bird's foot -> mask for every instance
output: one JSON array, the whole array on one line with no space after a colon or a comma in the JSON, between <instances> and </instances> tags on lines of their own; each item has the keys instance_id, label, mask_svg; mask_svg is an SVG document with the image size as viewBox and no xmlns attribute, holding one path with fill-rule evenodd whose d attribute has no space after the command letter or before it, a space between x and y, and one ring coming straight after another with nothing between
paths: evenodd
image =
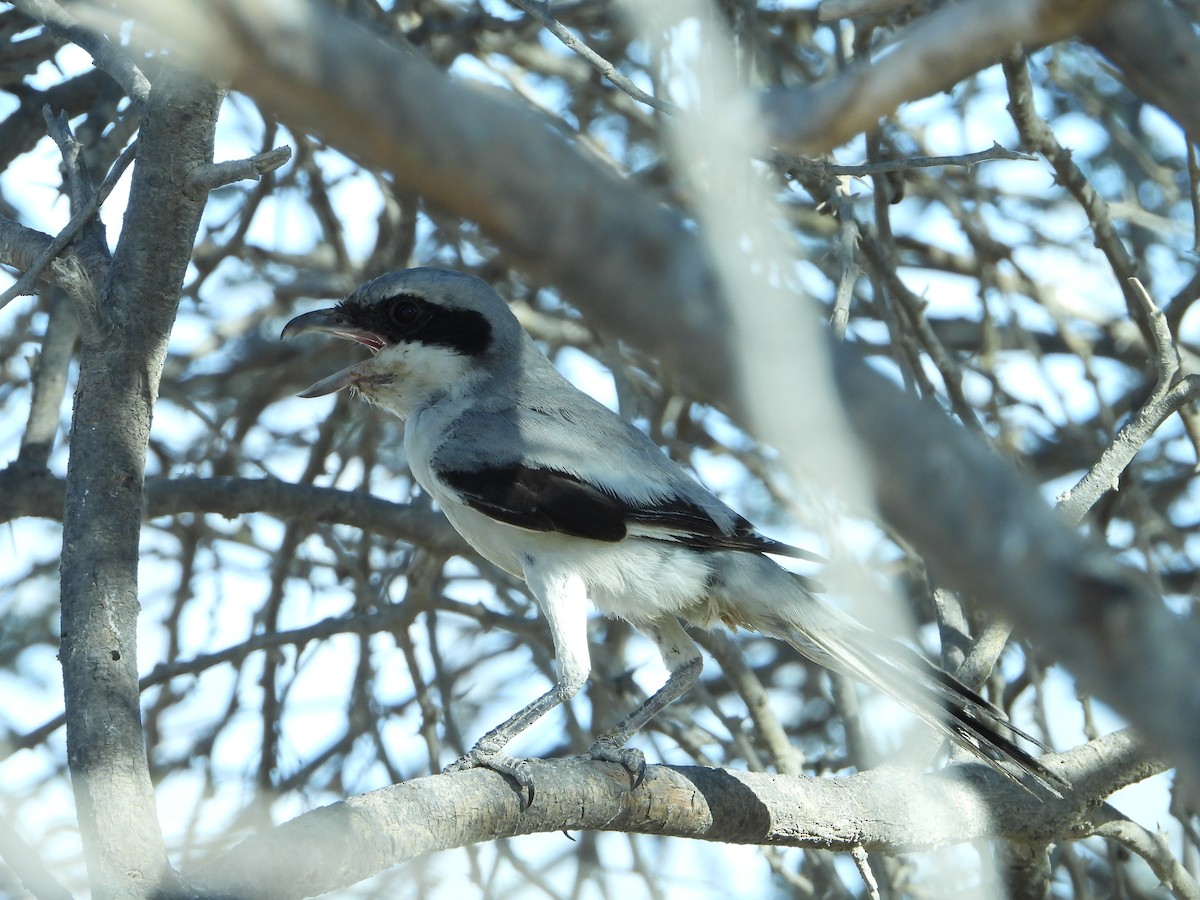
<instances>
[{"instance_id":1,"label":"bird's foot","mask_svg":"<svg viewBox=\"0 0 1200 900\"><path fill-rule=\"evenodd\" d=\"M644 755L640 750L620 746L611 739L603 736L595 741L589 750L587 755L594 760L610 762L620 765L627 771L631 780L631 790L638 788L644 780L646 771L646 764Z\"/></svg>"},{"instance_id":2,"label":"bird's foot","mask_svg":"<svg viewBox=\"0 0 1200 900\"><path fill-rule=\"evenodd\" d=\"M532 805L535 790L528 760L502 755L497 752L482 749L477 746L443 770L446 774L463 771L474 768L485 768L504 776L514 783L521 796L521 810L527 809Z\"/></svg>"}]
</instances>

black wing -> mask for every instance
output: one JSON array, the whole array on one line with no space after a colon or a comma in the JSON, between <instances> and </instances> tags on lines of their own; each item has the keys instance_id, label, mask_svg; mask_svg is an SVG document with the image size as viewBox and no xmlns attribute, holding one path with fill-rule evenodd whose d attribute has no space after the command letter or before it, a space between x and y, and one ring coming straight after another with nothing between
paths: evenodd
<instances>
[{"instance_id":1,"label":"black wing","mask_svg":"<svg viewBox=\"0 0 1200 900\"><path fill-rule=\"evenodd\" d=\"M621 541L627 534L625 522L628 508L615 497L568 474L549 469L510 465L471 471L439 471L437 475L472 507L497 520L535 531L554 532L608 542Z\"/></svg>"},{"instance_id":2,"label":"black wing","mask_svg":"<svg viewBox=\"0 0 1200 900\"><path fill-rule=\"evenodd\" d=\"M771 539L759 533L749 521L734 513L733 532L722 529L705 509L694 503L679 498L660 504L631 510L627 522L665 528L675 533L668 539L701 549L724 550L737 550L780 555L823 563L823 558L806 550Z\"/></svg>"},{"instance_id":3,"label":"black wing","mask_svg":"<svg viewBox=\"0 0 1200 900\"><path fill-rule=\"evenodd\" d=\"M722 528L702 506L681 498L645 505L633 505L609 492L569 474L557 470L512 464L471 471L439 470L439 477L472 507L498 520L530 530L553 532L608 542L622 541L632 524L664 529L663 536L646 536L708 550L737 550L781 555L821 562L820 556L763 536L744 518L734 515L732 532Z\"/></svg>"}]
</instances>

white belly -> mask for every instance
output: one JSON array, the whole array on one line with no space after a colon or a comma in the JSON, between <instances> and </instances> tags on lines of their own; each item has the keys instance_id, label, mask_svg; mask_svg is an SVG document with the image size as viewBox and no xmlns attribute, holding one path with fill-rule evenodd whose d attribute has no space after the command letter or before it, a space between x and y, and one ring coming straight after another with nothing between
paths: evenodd
<instances>
[{"instance_id":1,"label":"white belly","mask_svg":"<svg viewBox=\"0 0 1200 900\"><path fill-rule=\"evenodd\" d=\"M665 614L685 615L685 610L696 607L706 597L712 571L704 556L670 543L631 537L619 542L604 542L545 532L536 532L499 522L447 498L439 501L452 524L483 557L517 577L524 578L526 558L536 559L542 570L575 573L584 580L590 601L603 613L634 623L656 619Z\"/></svg>"}]
</instances>

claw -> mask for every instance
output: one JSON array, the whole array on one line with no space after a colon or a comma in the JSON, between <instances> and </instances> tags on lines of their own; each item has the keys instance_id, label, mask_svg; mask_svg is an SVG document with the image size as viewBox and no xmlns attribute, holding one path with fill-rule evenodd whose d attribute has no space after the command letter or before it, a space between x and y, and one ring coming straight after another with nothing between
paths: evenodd
<instances>
[{"instance_id":1,"label":"claw","mask_svg":"<svg viewBox=\"0 0 1200 900\"><path fill-rule=\"evenodd\" d=\"M588 756L595 760L615 763L623 767L631 778L631 790L635 790L643 783L646 772L646 764L644 755L640 750L615 746L611 742L602 737L597 740L588 751Z\"/></svg>"},{"instance_id":2,"label":"claw","mask_svg":"<svg viewBox=\"0 0 1200 900\"><path fill-rule=\"evenodd\" d=\"M514 783L521 798L521 811L526 810L532 805L535 793L534 781L529 771L529 764L527 760L502 755L477 748L474 748L464 756L452 763L442 771L447 774L468 770L474 768L485 768L504 776Z\"/></svg>"}]
</instances>

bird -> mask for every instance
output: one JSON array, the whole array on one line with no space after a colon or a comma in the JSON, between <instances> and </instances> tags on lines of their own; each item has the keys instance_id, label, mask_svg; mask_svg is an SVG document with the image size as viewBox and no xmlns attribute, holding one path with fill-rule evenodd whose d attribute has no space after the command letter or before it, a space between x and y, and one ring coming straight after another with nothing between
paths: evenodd
<instances>
[{"instance_id":1,"label":"bird","mask_svg":"<svg viewBox=\"0 0 1200 900\"><path fill-rule=\"evenodd\" d=\"M662 451L647 435L568 381L541 351L499 294L486 281L465 272L420 266L389 273L363 284L334 307L304 313L285 323L281 339L319 333L356 342L371 351L367 357L322 379L298 395L309 399L345 390L405 420L404 445L411 474L467 542L486 560L525 582L549 627L555 652L556 684L482 737L447 772L483 767L511 777L532 804L535 789L528 762L503 753L512 738L580 691L590 674L587 622L590 603L607 616L624 620L655 643L669 674L665 683L592 743L588 756L624 766L635 790L646 776L644 754L625 745L642 727L699 681L704 658L684 624L704 629L719 625L754 630L784 642L812 661L890 695L955 744L966 748L1030 792L1029 782L1059 797L1067 783L1017 743L1019 738L1041 744L1005 720L1002 711L908 646L878 634L817 596L812 582L780 565L773 557L821 561L818 555L765 536Z\"/></svg>"}]
</instances>

